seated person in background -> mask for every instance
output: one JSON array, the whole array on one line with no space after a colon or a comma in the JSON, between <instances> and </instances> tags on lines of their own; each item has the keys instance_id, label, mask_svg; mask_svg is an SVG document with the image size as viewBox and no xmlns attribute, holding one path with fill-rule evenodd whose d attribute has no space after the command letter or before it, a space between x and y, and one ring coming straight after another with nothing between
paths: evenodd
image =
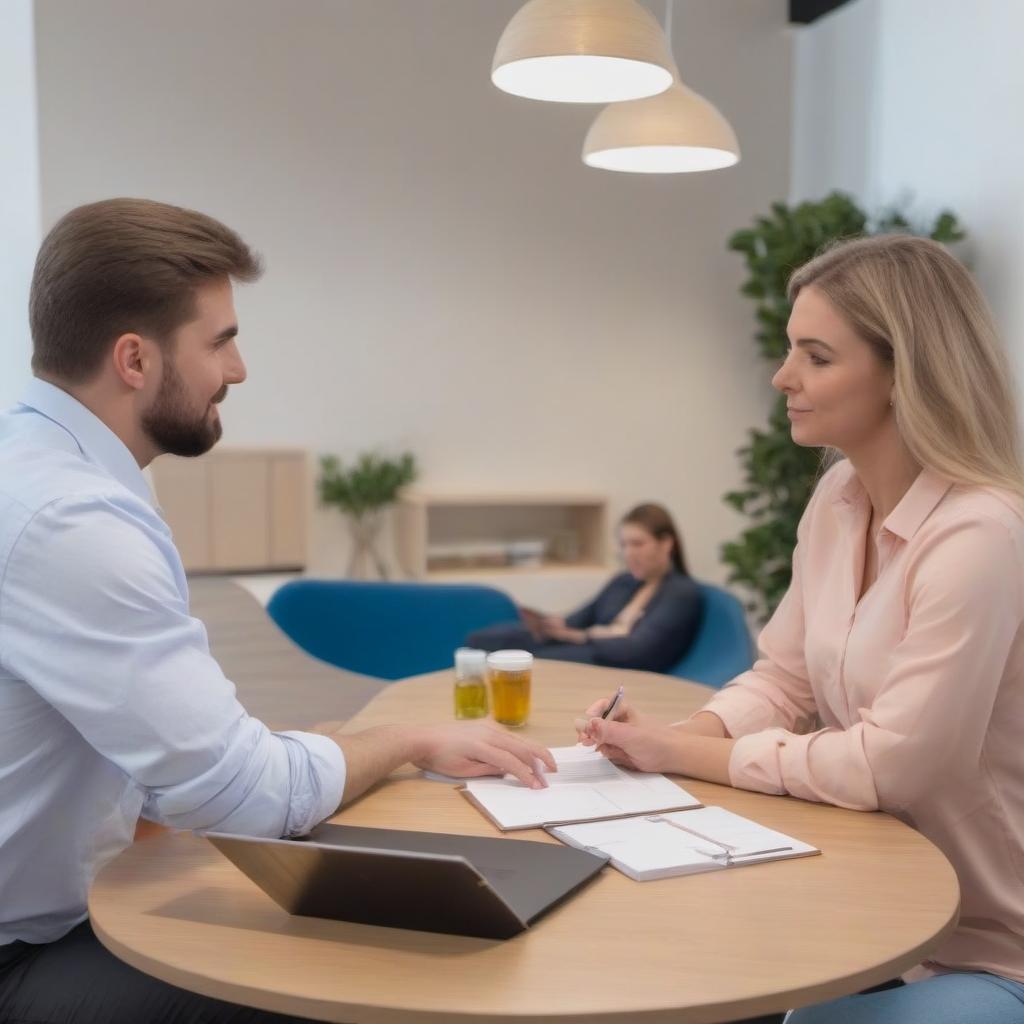
<instances>
[{"instance_id":1,"label":"seated person in background","mask_svg":"<svg viewBox=\"0 0 1024 1024\"><path fill-rule=\"evenodd\" d=\"M627 570L611 579L592 601L564 618L522 609L523 623L495 625L470 634L466 643L490 651L507 648L526 649L539 657L662 672L672 667L685 653L695 634L700 612L700 591L687 571L678 532L668 511L658 504L641 504L630 511L619 524L618 539Z\"/></svg>"}]
</instances>

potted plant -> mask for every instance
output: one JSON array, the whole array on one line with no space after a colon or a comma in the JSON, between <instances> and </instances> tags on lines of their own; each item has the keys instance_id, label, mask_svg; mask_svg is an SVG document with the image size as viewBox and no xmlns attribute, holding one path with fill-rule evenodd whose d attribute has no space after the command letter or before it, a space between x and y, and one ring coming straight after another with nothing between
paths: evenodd
<instances>
[{"instance_id":1,"label":"potted plant","mask_svg":"<svg viewBox=\"0 0 1024 1024\"><path fill-rule=\"evenodd\" d=\"M352 538L352 547L346 575L357 578L364 577L367 563L372 563L381 579L388 578L387 568L377 549L377 541L382 523L384 510L395 501L401 489L414 481L418 472L414 456L407 451L394 460L368 452L360 455L351 467L347 467L334 455L321 456L320 461L321 474L317 485L321 503L326 506L336 506L347 518Z\"/></svg>"},{"instance_id":2,"label":"potted plant","mask_svg":"<svg viewBox=\"0 0 1024 1024\"><path fill-rule=\"evenodd\" d=\"M737 540L722 545L722 560L730 567L729 582L741 584L754 594L747 608L765 622L789 587L797 526L822 466L820 452L792 443L785 396L780 396L774 406L766 429L749 431L750 442L738 452L744 467L744 488L726 494L723 500L753 521ZM755 301L758 329L755 339L764 359L777 365L785 356L788 345L786 329L791 307L785 292L790 274L833 240L871 234L902 232L921 234L947 244L966 237L953 213L942 212L927 230L914 230L901 211L892 208L873 220L847 195L835 191L823 200L791 206L781 202L772 204L770 215L758 217L752 227L735 232L727 246L743 256L749 274L740 291Z\"/></svg>"}]
</instances>

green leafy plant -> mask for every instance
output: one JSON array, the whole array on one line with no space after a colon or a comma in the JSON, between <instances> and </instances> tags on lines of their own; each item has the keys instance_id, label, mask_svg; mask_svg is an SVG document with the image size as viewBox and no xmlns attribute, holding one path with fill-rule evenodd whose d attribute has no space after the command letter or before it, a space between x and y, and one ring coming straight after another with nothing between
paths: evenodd
<instances>
[{"instance_id":1,"label":"green leafy plant","mask_svg":"<svg viewBox=\"0 0 1024 1024\"><path fill-rule=\"evenodd\" d=\"M753 521L738 539L722 545L722 560L730 569L729 582L741 584L753 594L747 608L763 621L769 617L789 587L797 526L822 466L822 454L816 449L802 448L791 441L785 396L780 396L772 409L767 429L749 431L749 443L738 451L744 470L743 488L726 494L723 500ZM947 210L938 215L928 230L915 229L898 207L887 210L873 220L849 197L836 191L822 200L791 206L781 202L772 204L770 215L758 217L752 227L735 232L728 241L728 248L743 255L748 274L740 292L755 301L756 343L765 361L780 363L788 348L786 329L791 307L785 293L789 275L831 241L865 235L899 232L922 234L946 244L966 237L955 216Z\"/></svg>"},{"instance_id":2,"label":"green leafy plant","mask_svg":"<svg viewBox=\"0 0 1024 1024\"><path fill-rule=\"evenodd\" d=\"M337 507L348 519L353 541L347 575L362 575L362 566L371 560L381 578L387 578L387 569L376 547L384 509L396 500L401 489L414 481L418 472L414 456L407 451L394 460L368 452L360 455L352 466L347 468L335 455L322 456L320 460L321 474L318 483L318 494L323 505Z\"/></svg>"}]
</instances>

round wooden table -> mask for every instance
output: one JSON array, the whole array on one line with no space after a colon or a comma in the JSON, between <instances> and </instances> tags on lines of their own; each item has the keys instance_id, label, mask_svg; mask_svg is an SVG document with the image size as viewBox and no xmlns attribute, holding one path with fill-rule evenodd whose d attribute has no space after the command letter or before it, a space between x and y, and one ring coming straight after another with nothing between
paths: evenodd
<instances>
[{"instance_id":1,"label":"round wooden table","mask_svg":"<svg viewBox=\"0 0 1024 1024\"><path fill-rule=\"evenodd\" d=\"M642 1021L706 1024L762 1014L850 993L893 977L923 959L955 927L959 887L949 862L929 841L893 818L683 781L704 804L719 804L821 848L821 856L638 884L608 867L594 882L515 939L502 942L375 927L288 915L203 839L171 833L130 846L99 874L89 899L93 928L107 947L129 964L173 984L226 1000L325 1021L372 1022ZM538 661L534 677L534 711L525 733L551 746L574 743L573 719L589 702L623 682L634 705L670 721L688 715L707 699L708 689L664 676ZM424 779L407 767L337 816L341 823L481 835L501 834L452 786ZM391 685L350 722L349 731L393 721L447 721L452 717L451 673L441 672ZM555 842L538 830L514 836Z\"/></svg>"}]
</instances>

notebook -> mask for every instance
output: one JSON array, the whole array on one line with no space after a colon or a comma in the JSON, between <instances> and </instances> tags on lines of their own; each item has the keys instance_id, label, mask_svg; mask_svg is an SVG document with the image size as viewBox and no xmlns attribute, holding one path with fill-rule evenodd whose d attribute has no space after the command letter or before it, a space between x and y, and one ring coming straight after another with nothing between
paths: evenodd
<instances>
[{"instance_id":1,"label":"notebook","mask_svg":"<svg viewBox=\"0 0 1024 1024\"><path fill-rule=\"evenodd\" d=\"M551 827L547 830L558 839L576 848L609 856L613 866L631 878L641 881L720 870L745 865L820 854L817 848L719 807L709 806L691 810Z\"/></svg>"},{"instance_id":2,"label":"notebook","mask_svg":"<svg viewBox=\"0 0 1024 1024\"><path fill-rule=\"evenodd\" d=\"M546 843L327 824L320 824L303 840L270 839L209 832L205 837L288 913L368 924L505 940L520 933L598 874L607 862L607 856Z\"/></svg>"},{"instance_id":3,"label":"notebook","mask_svg":"<svg viewBox=\"0 0 1024 1024\"><path fill-rule=\"evenodd\" d=\"M590 747L577 746L551 749L559 770L547 775L548 789L534 791L511 776L471 780L460 791L503 831L577 822L591 821L701 807L700 801L661 774L629 771L618 767Z\"/></svg>"}]
</instances>

